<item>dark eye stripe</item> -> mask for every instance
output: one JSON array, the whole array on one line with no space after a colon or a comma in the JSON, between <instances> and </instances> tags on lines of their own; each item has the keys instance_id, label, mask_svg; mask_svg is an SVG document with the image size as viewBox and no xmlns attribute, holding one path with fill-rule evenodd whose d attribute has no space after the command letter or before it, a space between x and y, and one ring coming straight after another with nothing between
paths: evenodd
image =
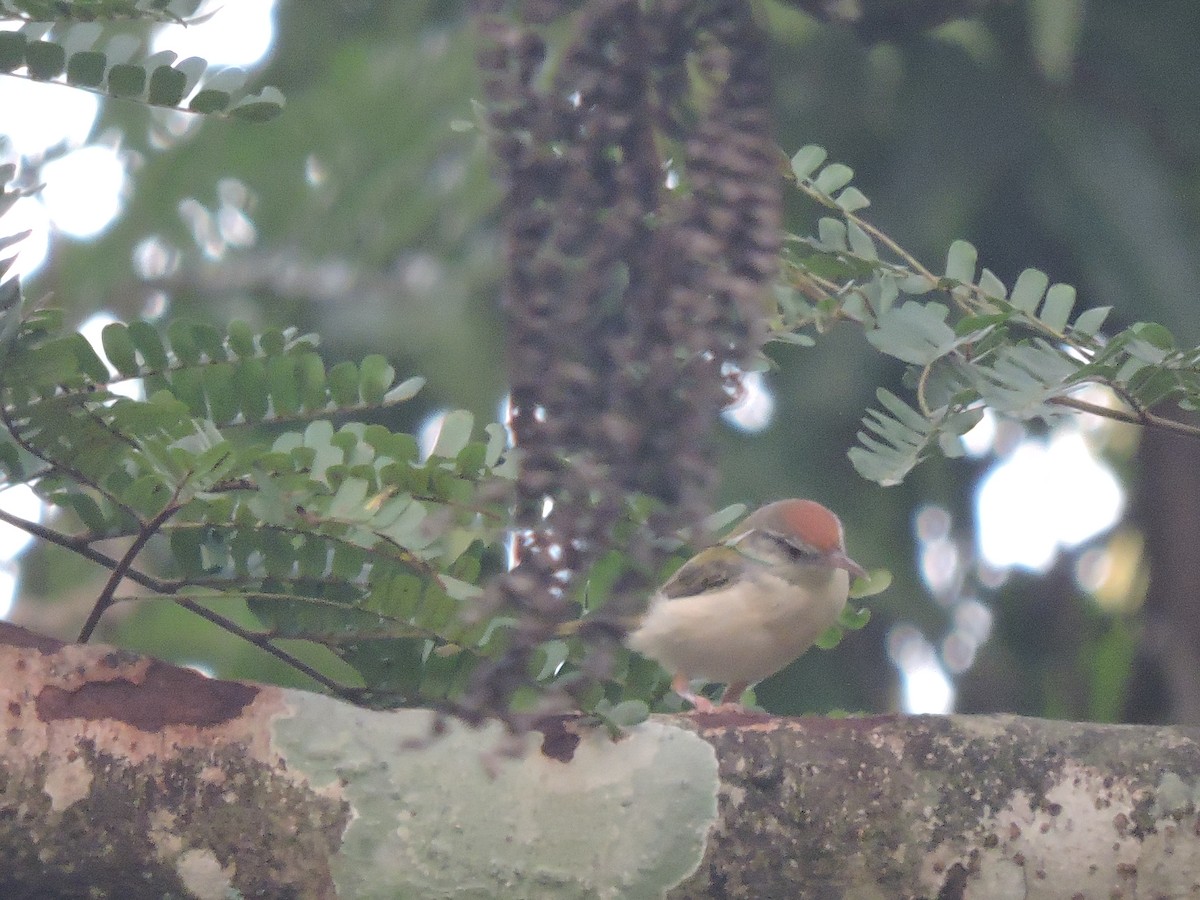
<instances>
[{"instance_id":1,"label":"dark eye stripe","mask_svg":"<svg viewBox=\"0 0 1200 900\"><path fill-rule=\"evenodd\" d=\"M792 559L798 561L815 561L821 558L821 553L807 544L793 541L774 533L769 533L771 540L785 552Z\"/></svg>"}]
</instances>

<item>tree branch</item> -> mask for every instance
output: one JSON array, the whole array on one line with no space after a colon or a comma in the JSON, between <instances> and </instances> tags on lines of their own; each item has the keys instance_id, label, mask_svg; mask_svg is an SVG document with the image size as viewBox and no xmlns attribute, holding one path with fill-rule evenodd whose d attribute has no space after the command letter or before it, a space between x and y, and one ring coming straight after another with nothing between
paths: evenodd
<instances>
[{"instance_id":1,"label":"tree branch","mask_svg":"<svg viewBox=\"0 0 1200 900\"><path fill-rule=\"evenodd\" d=\"M1154 428L1193 438L1200 438L1200 428L1153 414L1146 410L1138 408L1133 412L1111 408L1089 402L1073 397L1054 397L1046 401L1052 404L1062 406L1113 420L1150 428Z\"/></svg>"},{"instance_id":2,"label":"tree branch","mask_svg":"<svg viewBox=\"0 0 1200 900\"><path fill-rule=\"evenodd\" d=\"M746 713L665 716L632 728L618 740L576 718L552 718L520 740L518 759L495 756L503 733L454 725L432 740L433 716L426 711L369 712L320 695L211 679L128 653L53 641L0 622L0 730L11 738L0 746L6 806L23 814L0 818L0 896L63 896L63 885L83 883L105 896L442 896L468 885L488 896L844 897L1031 897L1186 896L1200 879L1200 824L1195 803L1200 776L1200 729L1057 723L1007 715L782 719Z\"/></svg>"}]
</instances>

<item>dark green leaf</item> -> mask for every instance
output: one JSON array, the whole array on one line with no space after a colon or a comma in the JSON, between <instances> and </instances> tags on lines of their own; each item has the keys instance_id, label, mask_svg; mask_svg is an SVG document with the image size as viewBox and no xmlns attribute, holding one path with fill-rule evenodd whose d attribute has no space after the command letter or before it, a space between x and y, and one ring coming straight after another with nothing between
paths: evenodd
<instances>
[{"instance_id":1,"label":"dark green leaf","mask_svg":"<svg viewBox=\"0 0 1200 900\"><path fill-rule=\"evenodd\" d=\"M70 344L80 370L93 382L99 384L106 384L111 376L107 364L103 361L89 342L81 334L76 334L69 337Z\"/></svg>"},{"instance_id":2,"label":"dark green leaf","mask_svg":"<svg viewBox=\"0 0 1200 900\"><path fill-rule=\"evenodd\" d=\"M214 422L219 425L226 424L235 418L240 409L239 399L234 380L234 366L229 363L218 363L202 369L204 389L208 399L210 414Z\"/></svg>"},{"instance_id":3,"label":"dark green leaf","mask_svg":"<svg viewBox=\"0 0 1200 900\"><path fill-rule=\"evenodd\" d=\"M123 323L110 323L103 328L101 335L101 341L105 354L114 367L124 376L136 376L140 370L136 359L135 348L128 330Z\"/></svg>"},{"instance_id":4,"label":"dark green leaf","mask_svg":"<svg viewBox=\"0 0 1200 900\"><path fill-rule=\"evenodd\" d=\"M0 72L10 72L25 64L25 51L27 44L27 37L19 31L0 31Z\"/></svg>"},{"instance_id":5,"label":"dark green leaf","mask_svg":"<svg viewBox=\"0 0 1200 900\"><path fill-rule=\"evenodd\" d=\"M99 504L91 497L85 494L77 492L69 492L59 496L55 502L74 511L84 526L93 535L104 535L108 528L108 522Z\"/></svg>"},{"instance_id":6,"label":"dark green leaf","mask_svg":"<svg viewBox=\"0 0 1200 900\"><path fill-rule=\"evenodd\" d=\"M121 98L138 97L142 95L146 88L147 74L145 70L139 66L130 64L118 64L111 67L108 72L108 91L112 96Z\"/></svg>"},{"instance_id":7,"label":"dark green leaf","mask_svg":"<svg viewBox=\"0 0 1200 900\"><path fill-rule=\"evenodd\" d=\"M335 546L332 563L332 573L334 577L349 581L355 581L360 578L365 560L365 554L361 548L342 543Z\"/></svg>"},{"instance_id":8,"label":"dark green leaf","mask_svg":"<svg viewBox=\"0 0 1200 900\"><path fill-rule=\"evenodd\" d=\"M242 412L247 422L258 422L266 417L268 410L268 381L267 366L262 359L251 358L243 360L236 368L234 375L234 386Z\"/></svg>"},{"instance_id":9,"label":"dark green leaf","mask_svg":"<svg viewBox=\"0 0 1200 900\"><path fill-rule=\"evenodd\" d=\"M168 327L168 336L173 351L178 359L186 365L197 365L200 361L200 350L195 341L191 324L180 318L172 321Z\"/></svg>"},{"instance_id":10,"label":"dark green leaf","mask_svg":"<svg viewBox=\"0 0 1200 900\"><path fill-rule=\"evenodd\" d=\"M329 562L329 548L325 540L316 535L305 535L302 539L296 555L300 575L307 577L320 577L324 575Z\"/></svg>"},{"instance_id":11,"label":"dark green leaf","mask_svg":"<svg viewBox=\"0 0 1200 900\"><path fill-rule=\"evenodd\" d=\"M242 102L231 110L231 114L236 117L250 122L261 123L272 120L282 113L283 108L280 104L268 101L258 101L254 102Z\"/></svg>"},{"instance_id":12,"label":"dark green leaf","mask_svg":"<svg viewBox=\"0 0 1200 900\"><path fill-rule=\"evenodd\" d=\"M136 479L121 494L121 501L127 506L147 517L152 517L165 509L171 498L171 491L158 475L148 474Z\"/></svg>"},{"instance_id":13,"label":"dark green leaf","mask_svg":"<svg viewBox=\"0 0 1200 900\"><path fill-rule=\"evenodd\" d=\"M159 371L165 370L169 365L166 351L161 337L156 329L146 321L137 320L128 325L128 334L136 349L140 352L145 363L149 368Z\"/></svg>"},{"instance_id":14,"label":"dark green leaf","mask_svg":"<svg viewBox=\"0 0 1200 900\"><path fill-rule=\"evenodd\" d=\"M225 347L223 333L215 327L207 323L195 323L190 326L193 340L195 344L209 361L220 361L225 360L229 357Z\"/></svg>"},{"instance_id":15,"label":"dark green leaf","mask_svg":"<svg viewBox=\"0 0 1200 900\"><path fill-rule=\"evenodd\" d=\"M250 325L241 319L230 322L227 330L229 346L239 357L246 358L254 357L257 352L255 345L254 334Z\"/></svg>"},{"instance_id":16,"label":"dark green leaf","mask_svg":"<svg viewBox=\"0 0 1200 900\"><path fill-rule=\"evenodd\" d=\"M203 380L202 371L198 369L185 369L175 372L171 380L171 393L179 400L186 404L191 414L199 418L207 418L207 403L203 386Z\"/></svg>"},{"instance_id":17,"label":"dark green leaf","mask_svg":"<svg viewBox=\"0 0 1200 900\"><path fill-rule=\"evenodd\" d=\"M360 369L360 395L363 402L369 405L377 405L382 403L395 378L395 371L384 356L373 354L363 358Z\"/></svg>"},{"instance_id":18,"label":"dark green leaf","mask_svg":"<svg viewBox=\"0 0 1200 900\"><path fill-rule=\"evenodd\" d=\"M41 40L30 42L25 49L25 57L31 77L38 80L49 80L57 77L65 72L66 57L64 48L58 44Z\"/></svg>"},{"instance_id":19,"label":"dark green leaf","mask_svg":"<svg viewBox=\"0 0 1200 900\"><path fill-rule=\"evenodd\" d=\"M83 51L72 54L67 61L66 72L68 83L83 87L100 87L104 80L107 61L105 54L97 51Z\"/></svg>"},{"instance_id":20,"label":"dark green leaf","mask_svg":"<svg viewBox=\"0 0 1200 900\"><path fill-rule=\"evenodd\" d=\"M206 568L203 561L202 547L202 534L201 529L193 527L175 529L170 533L169 542L172 555L181 573L186 576L195 576L205 574Z\"/></svg>"},{"instance_id":21,"label":"dark green leaf","mask_svg":"<svg viewBox=\"0 0 1200 900\"><path fill-rule=\"evenodd\" d=\"M345 361L335 365L328 373L329 390L334 402L341 407L354 407L359 401L359 369L353 362Z\"/></svg>"},{"instance_id":22,"label":"dark green leaf","mask_svg":"<svg viewBox=\"0 0 1200 900\"><path fill-rule=\"evenodd\" d=\"M296 553L290 535L282 531L271 529L263 529L257 535L259 549L264 558L263 563L267 574L279 577L286 577L291 575L296 558Z\"/></svg>"},{"instance_id":23,"label":"dark green leaf","mask_svg":"<svg viewBox=\"0 0 1200 900\"><path fill-rule=\"evenodd\" d=\"M329 398L326 392L327 385L325 367L321 357L314 352L304 352L297 357L296 370L296 380L299 388L301 401L304 407L311 410L324 409L328 404ZM357 397L357 380L355 379L352 396ZM348 405L354 405L352 400Z\"/></svg>"},{"instance_id":24,"label":"dark green leaf","mask_svg":"<svg viewBox=\"0 0 1200 900\"><path fill-rule=\"evenodd\" d=\"M187 77L185 73L167 65L163 65L156 68L151 75L147 100L150 104L168 107L176 107L182 100L187 90Z\"/></svg>"},{"instance_id":25,"label":"dark green leaf","mask_svg":"<svg viewBox=\"0 0 1200 900\"><path fill-rule=\"evenodd\" d=\"M274 356L267 361L267 384L275 416L292 416L300 410L300 401L298 380L296 376L297 361L291 356Z\"/></svg>"},{"instance_id":26,"label":"dark green leaf","mask_svg":"<svg viewBox=\"0 0 1200 900\"><path fill-rule=\"evenodd\" d=\"M231 101L231 96L229 92L220 90L205 89L198 92L191 100L188 105L189 109L195 112L209 114L224 111L229 105Z\"/></svg>"},{"instance_id":27,"label":"dark green leaf","mask_svg":"<svg viewBox=\"0 0 1200 900\"><path fill-rule=\"evenodd\" d=\"M427 641L423 637L387 640L363 640L346 644L337 648L342 659L360 673L361 677L376 690L396 693L402 698L415 698L422 675Z\"/></svg>"}]
</instances>

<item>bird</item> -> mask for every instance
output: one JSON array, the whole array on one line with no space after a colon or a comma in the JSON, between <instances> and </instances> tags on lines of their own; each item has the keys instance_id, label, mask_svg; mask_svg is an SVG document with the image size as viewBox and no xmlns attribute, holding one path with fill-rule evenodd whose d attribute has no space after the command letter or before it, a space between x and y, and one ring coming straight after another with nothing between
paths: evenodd
<instances>
[{"instance_id":1,"label":"bird","mask_svg":"<svg viewBox=\"0 0 1200 900\"><path fill-rule=\"evenodd\" d=\"M811 499L789 499L768 503L745 518L724 540L691 556L653 595L647 609L626 637L626 646L659 664L672 674L672 689L700 713L722 708L740 708L740 696L751 685L774 674L806 651L829 627L837 623L848 598L852 576L866 576L866 570L846 554L843 526L835 513ZM719 706L690 690L693 678L726 685Z\"/></svg>"}]
</instances>

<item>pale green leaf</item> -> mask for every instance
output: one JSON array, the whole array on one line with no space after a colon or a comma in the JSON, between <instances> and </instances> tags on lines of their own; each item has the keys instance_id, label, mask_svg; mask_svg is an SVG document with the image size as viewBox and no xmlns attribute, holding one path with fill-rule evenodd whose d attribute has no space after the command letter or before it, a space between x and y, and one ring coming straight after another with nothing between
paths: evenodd
<instances>
[{"instance_id":1,"label":"pale green leaf","mask_svg":"<svg viewBox=\"0 0 1200 900\"><path fill-rule=\"evenodd\" d=\"M947 278L968 284L973 283L978 254L976 248L968 242L960 239L953 242L948 250L945 274Z\"/></svg>"},{"instance_id":2,"label":"pale green leaf","mask_svg":"<svg viewBox=\"0 0 1200 900\"><path fill-rule=\"evenodd\" d=\"M913 273L901 279L898 283L898 287L901 292L910 295L922 295L932 290L936 287L936 282L923 274Z\"/></svg>"},{"instance_id":3,"label":"pale green leaf","mask_svg":"<svg viewBox=\"0 0 1200 900\"><path fill-rule=\"evenodd\" d=\"M850 631L860 630L868 624L871 616L869 609L863 608L856 609L853 605L848 604L840 611L838 625L845 630Z\"/></svg>"},{"instance_id":4,"label":"pale green leaf","mask_svg":"<svg viewBox=\"0 0 1200 900\"><path fill-rule=\"evenodd\" d=\"M843 629L836 625L830 627L818 637L813 645L820 649L827 650L835 648L841 641L844 635Z\"/></svg>"},{"instance_id":5,"label":"pale green leaf","mask_svg":"<svg viewBox=\"0 0 1200 900\"><path fill-rule=\"evenodd\" d=\"M1007 298L1007 290L1003 282L990 270L984 267L980 274L978 284L983 293L990 297L1001 299Z\"/></svg>"},{"instance_id":6,"label":"pale green leaf","mask_svg":"<svg viewBox=\"0 0 1200 900\"><path fill-rule=\"evenodd\" d=\"M508 431L501 423L490 423L485 426L484 430L488 437L484 464L489 469L494 468L508 448Z\"/></svg>"},{"instance_id":7,"label":"pale green leaf","mask_svg":"<svg viewBox=\"0 0 1200 900\"><path fill-rule=\"evenodd\" d=\"M844 189L838 196L835 201L838 206L847 212L852 213L870 206L870 200L856 187L851 186Z\"/></svg>"},{"instance_id":8,"label":"pale green leaf","mask_svg":"<svg viewBox=\"0 0 1200 900\"><path fill-rule=\"evenodd\" d=\"M1096 335L1100 330L1112 309L1111 305L1103 307L1096 307L1086 310L1077 317L1072 327L1073 332L1079 335L1091 337Z\"/></svg>"},{"instance_id":9,"label":"pale green leaf","mask_svg":"<svg viewBox=\"0 0 1200 900\"><path fill-rule=\"evenodd\" d=\"M960 341L946 321L947 308L939 304L924 304L910 301L889 310L878 318L878 327L866 333L867 340L880 351L914 365L925 365L953 350Z\"/></svg>"},{"instance_id":10,"label":"pale green leaf","mask_svg":"<svg viewBox=\"0 0 1200 900\"><path fill-rule=\"evenodd\" d=\"M854 173L850 167L840 163L832 163L824 168L813 182L814 187L819 191L827 195L831 195L847 185L852 180Z\"/></svg>"},{"instance_id":11,"label":"pale green leaf","mask_svg":"<svg viewBox=\"0 0 1200 900\"><path fill-rule=\"evenodd\" d=\"M366 500L370 486L365 479L354 477L343 479L329 507L329 515L334 518L352 521L368 521L371 517L371 511L367 509Z\"/></svg>"},{"instance_id":12,"label":"pale green leaf","mask_svg":"<svg viewBox=\"0 0 1200 900\"><path fill-rule=\"evenodd\" d=\"M846 228L850 249L859 257L873 261L878 259L877 249L871 237L854 221L847 221Z\"/></svg>"},{"instance_id":13,"label":"pale green leaf","mask_svg":"<svg viewBox=\"0 0 1200 900\"><path fill-rule=\"evenodd\" d=\"M827 249L838 251L844 251L849 249L847 241L847 228L843 221L829 217L821 217L818 222L818 239L821 245Z\"/></svg>"},{"instance_id":14,"label":"pale green leaf","mask_svg":"<svg viewBox=\"0 0 1200 900\"><path fill-rule=\"evenodd\" d=\"M444 415L432 455L449 458L456 458L470 440L474 422L473 414L465 410L451 410Z\"/></svg>"},{"instance_id":15,"label":"pale green leaf","mask_svg":"<svg viewBox=\"0 0 1200 900\"><path fill-rule=\"evenodd\" d=\"M416 396L426 383L426 378L415 376L404 380L386 393L383 399L383 404L396 404L411 399Z\"/></svg>"},{"instance_id":16,"label":"pale green leaf","mask_svg":"<svg viewBox=\"0 0 1200 900\"><path fill-rule=\"evenodd\" d=\"M1057 333L1062 333L1065 329L1075 302L1076 294L1076 289L1070 285L1059 283L1050 287L1046 294L1039 318L1044 324Z\"/></svg>"},{"instance_id":17,"label":"pale green leaf","mask_svg":"<svg viewBox=\"0 0 1200 900\"><path fill-rule=\"evenodd\" d=\"M807 145L799 150L791 159L792 170L798 181L803 181L811 176L826 161L827 153L824 148L816 145Z\"/></svg>"},{"instance_id":18,"label":"pale green leaf","mask_svg":"<svg viewBox=\"0 0 1200 900\"><path fill-rule=\"evenodd\" d=\"M917 432L923 432L929 430L930 424L921 413L911 407L897 396L884 388L879 388L876 393L878 399L885 408L899 421L907 427Z\"/></svg>"},{"instance_id":19,"label":"pale green leaf","mask_svg":"<svg viewBox=\"0 0 1200 900\"><path fill-rule=\"evenodd\" d=\"M1037 308L1049 284L1049 277L1038 269L1027 268L1020 273L1013 288L1010 301L1015 308L1032 316Z\"/></svg>"},{"instance_id":20,"label":"pale green leaf","mask_svg":"<svg viewBox=\"0 0 1200 900\"><path fill-rule=\"evenodd\" d=\"M882 568L870 569L865 577L857 577L851 586L850 597L854 599L860 599L881 593L889 587L893 580L892 574L888 569Z\"/></svg>"}]
</instances>

